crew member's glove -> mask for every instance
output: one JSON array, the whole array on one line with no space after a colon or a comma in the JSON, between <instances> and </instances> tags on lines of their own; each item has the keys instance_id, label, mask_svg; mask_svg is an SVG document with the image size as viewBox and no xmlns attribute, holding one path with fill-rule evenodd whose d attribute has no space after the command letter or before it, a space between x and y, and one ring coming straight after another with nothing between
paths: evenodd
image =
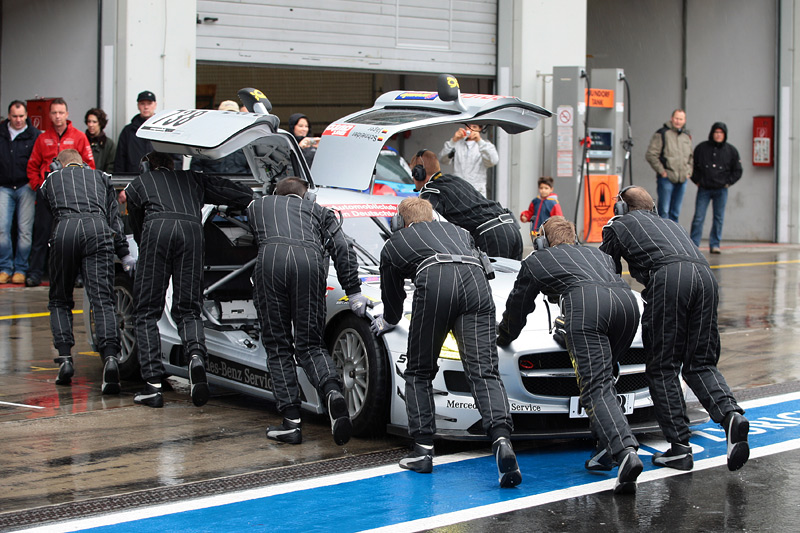
<instances>
[{"instance_id":1,"label":"crew member's glove","mask_svg":"<svg viewBox=\"0 0 800 533\"><path fill-rule=\"evenodd\" d=\"M504 327L502 329L499 323L496 330L497 336L496 342L497 346L504 347L508 346L512 341L508 337L504 331Z\"/></svg>"},{"instance_id":2,"label":"crew member's glove","mask_svg":"<svg viewBox=\"0 0 800 533\"><path fill-rule=\"evenodd\" d=\"M360 293L356 293L348 296L349 304L351 311L356 314L357 317L361 318L365 317L366 313L368 307L373 307L374 303Z\"/></svg>"},{"instance_id":3,"label":"crew member's glove","mask_svg":"<svg viewBox=\"0 0 800 533\"><path fill-rule=\"evenodd\" d=\"M387 322L382 314L376 316L372 321L370 327L371 331L378 337L395 328L396 326Z\"/></svg>"},{"instance_id":4,"label":"crew member's glove","mask_svg":"<svg viewBox=\"0 0 800 533\"><path fill-rule=\"evenodd\" d=\"M121 259L124 271L129 274L132 275L135 270L136 266L136 259L131 256L133 255L128 254Z\"/></svg>"}]
</instances>

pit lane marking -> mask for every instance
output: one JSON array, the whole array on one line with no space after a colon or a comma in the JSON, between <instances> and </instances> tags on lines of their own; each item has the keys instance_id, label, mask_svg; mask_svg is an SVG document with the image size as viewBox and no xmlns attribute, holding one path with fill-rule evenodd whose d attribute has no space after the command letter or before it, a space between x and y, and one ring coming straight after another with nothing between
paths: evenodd
<instances>
[{"instance_id":1,"label":"pit lane marking","mask_svg":"<svg viewBox=\"0 0 800 533\"><path fill-rule=\"evenodd\" d=\"M42 313L33 313L16 315L12 315L0 316L0 320L10 320L28 318L34 318L49 317L51 312L44 312ZM83 310L72 310L72 315L83 314Z\"/></svg>"},{"instance_id":2,"label":"pit lane marking","mask_svg":"<svg viewBox=\"0 0 800 533\"><path fill-rule=\"evenodd\" d=\"M0 405L4 405L11 406L28 408L39 409L46 409L44 408L46 407L23 404L16 403L10 402L0 401Z\"/></svg>"}]
</instances>

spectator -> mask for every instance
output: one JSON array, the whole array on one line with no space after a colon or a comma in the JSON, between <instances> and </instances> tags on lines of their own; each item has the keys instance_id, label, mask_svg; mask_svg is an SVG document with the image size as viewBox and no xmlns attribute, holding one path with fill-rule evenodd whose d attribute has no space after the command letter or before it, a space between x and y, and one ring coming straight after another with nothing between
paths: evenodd
<instances>
[{"instance_id":1,"label":"spectator","mask_svg":"<svg viewBox=\"0 0 800 533\"><path fill-rule=\"evenodd\" d=\"M190 169L194 171L207 173L228 175L241 174L250 174L250 169L245 155L243 150L240 149L220 159L215 160L196 157L192 158ZM239 106L234 101L226 100L221 103L218 109L224 111L239 112Z\"/></svg>"},{"instance_id":2,"label":"spectator","mask_svg":"<svg viewBox=\"0 0 800 533\"><path fill-rule=\"evenodd\" d=\"M144 122L155 114L156 108L156 96L150 91L141 91L137 97L137 106L140 112L133 117L130 123L124 127L119 137L114 166L114 172L137 173L140 162L145 155L154 150L150 141L136 136L136 132Z\"/></svg>"},{"instance_id":3,"label":"spectator","mask_svg":"<svg viewBox=\"0 0 800 533\"><path fill-rule=\"evenodd\" d=\"M108 121L106 113L102 109L96 108L91 108L85 114L86 136L90 143L95 161L96 169L104 172L113 173L116 152L114 142L108 137L104 131Z\"/></svg>"},{"instance_id":4,"label":"spectator","mask_svg":"<svg viewBox=\"0 0 800 533\"><path fill-rule=\"evenodd\" d=\"M68 119L68 104L61 98L55 98L50 105L50 113L51 127L40 135L35 142L27 167L27 171L30 187L34 190L39 190L54 159L63 149L75 149L81 155L83 162L94 170L95 164L91 146L85 134L76 129ZM48 241L51 235L52 217L45 203L37 199L35 211L33 241L30 255L28 276L25 281L27 286L32 287L40 285L47 266Z\"/></svg>"},{"instance_id":5,"label":"spectator","mask_svg":"<svg viewBox=\"0 0 800 533\"><path fill-rule=\"evenodd\" d=\"M698 187L694 216L691 227L691 239L699 247L708 203L713 202L713 222L709 239L710 254L720 254L720 245L728 188L740 179L743 171L739 154L736 148L727 142L727 127L725 123L717 122L712 126L708 139L696 147L694 153L694 171L691 179Z\"/></svg>"},{"instance_id":6,"label":"spectator","mask_svg":"<svg viewBox=\"0 0 800 533\"><path fill-rule=\"evenodd\" d=\"M7 283L24 284L28 268L28 262L31 248L36 195L29 185L27 174L27 164L36 140L40 133L32 124L27 115L27 108L24 102L15 99L8 107L9 118L0 124L0 284ZM15 212L17 225L16 254L12 243L11 231Z\"/></svg>"},{"instance_id":7,"label":"spectator","mask_svg":"<svg viewBox=\"0 0 800 533\"><path fill-rule=\"evenodd\" d=\"M484 196L487 196L487 174L486 169L494 166L498 163L499 159L495 146L490 142L481 138L482 126L475 124L468 124L466 128L460 128L456 131L451 140L446 141L438 156L442 163L453 163L454 174L468 182Z\"/></svg>"},{"instance_id":8,"label":"spectator","mask_svg":"<svg viewBox=\"0 0 800 533\"><path fill-rule=\"evenodd\" d=\"M301 149L309 167L311 167L317 148L319 142L319 138L311 137L310 124L307 116L301 113L294 113L289 118L289 130L297 141Z\"/></svg>"},{"instance_id":9,"label":"spectator","mask_svg":"<svg viewBox=\"0 0 800 533\"><path fill-rule=\"evenodd\" d=\"M657 179L658 213L662 218L666 218L678 222L686 181L692 176L693 164L692 141L690 133L685 127L686 119L685 111L681 109L675 109L670 121L656 131L652 137L645 156L646 160L655 171Z\"/></svg>"},{"instance_id":10,"label":"spectator","mask_svg":"<svg viewBox=\"0 0 800 533\"><path fill-rule=\"evenodd\" d=\"M548 176L539 177L538 184L539 195L533 199L529 206L528 210L524 211L520 214L520 218L521 222L531 222L530 232L533 241L539 228L552 216L564 216L556 195L553 192L553 178Z\"/></svg>"}]
</instances>

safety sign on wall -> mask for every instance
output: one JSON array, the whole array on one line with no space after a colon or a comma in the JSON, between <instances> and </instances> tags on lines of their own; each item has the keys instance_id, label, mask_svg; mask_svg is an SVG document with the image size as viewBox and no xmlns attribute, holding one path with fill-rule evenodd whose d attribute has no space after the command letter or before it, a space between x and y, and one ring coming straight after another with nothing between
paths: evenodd
<instances>
[{"instance_id":1,"label":"safety sign on wall","mask_svg":"<svg viewBox=\"0 0 800 533\"><path fill-rule=\"evenodd\" d=\"M565 105L557 107L556 118L557 133L556 140L556 177L568 177L573 176L574 172L573 152L574 140L574 110L573 106Z\"/></svg>"}]
</instances>

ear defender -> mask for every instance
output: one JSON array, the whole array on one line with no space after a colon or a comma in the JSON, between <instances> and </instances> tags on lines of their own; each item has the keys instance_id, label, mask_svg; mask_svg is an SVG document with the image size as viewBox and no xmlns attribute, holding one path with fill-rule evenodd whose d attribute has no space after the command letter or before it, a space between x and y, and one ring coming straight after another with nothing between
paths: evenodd
<instances>
[{"instance_id":1,"label":"ear defender","mask_svg":"<svg viewBox=\"0 0 800 533\"><path fill-rule=\"evenodd\" d=\"M420 163L414 166L411 173L412 175L412 179L417 182L421 182L425 180L427 176L424 166ZM421 149L423 150L418 151L414 158L421 158L426 151L426 149Z\"/></svg>"},{"instance_id":2,"label":"ear defender","mask_svg":"<svg viewBox=\"0 0 800 533\"><path fill-rule=\"evenodd\" d=\"M54 172L62 169L63 167L62 163L56 158L55 156L49 166L49 171Z\"/></svg>"},{"instance_id":3,"label":"ear defender","mask_svg":"<svg viewBox=\"0 0 800 533\"><path fill-rule=\"evenodd\" d=\"M317 196L315 191L309 188L305 193L303 196L303 199L306 200L313 202L316 202L316 196Z\"/></svg>"},{"instance_id":4,"label":"ear defender","mask_svg":"<svg viewBox=\"0 0 800 533\"><path fill-rule=\"evenodd\" d=\"M626 215L629 211L629 207L627 203L623 200L623 194L635 186L631 185L624 188L619 192L617 196L618 200L614 205L614 214L617 216Z\"/></svg>"},{"instance_id":5,"label":"ear defender","mask_svg":"<svg viewBox=\"0 0 800 533\"><path fill-rule=\"evenodd\" d=\"M149 159L147 154L145 154L140 161L138 169L140 174L147 172L151 170L151 167Z\"/></svg>"},{"instance_id":6,"label":"ear defender","mask_svg":"<svg viewBox=\"0 0 800 533\"><path fill-rule=\"evenodd\" d=\"M392 216L390 223L390 230L394 233L405 227L405 221L400 213L397 213Z\"/></svg>"},{"instance_id":7,"label":"ear defender","mask_svg":"<svg viewBox=\"0 0 800 533\"><path fill-rule=\"evenodd\" d=\"M537 232L537 236L534 240L533 245L535 251L541 250L545 249L549 247L549 242L546 236L544 226L544 222L539 228Z\"/></svg>"}]
</instances>

